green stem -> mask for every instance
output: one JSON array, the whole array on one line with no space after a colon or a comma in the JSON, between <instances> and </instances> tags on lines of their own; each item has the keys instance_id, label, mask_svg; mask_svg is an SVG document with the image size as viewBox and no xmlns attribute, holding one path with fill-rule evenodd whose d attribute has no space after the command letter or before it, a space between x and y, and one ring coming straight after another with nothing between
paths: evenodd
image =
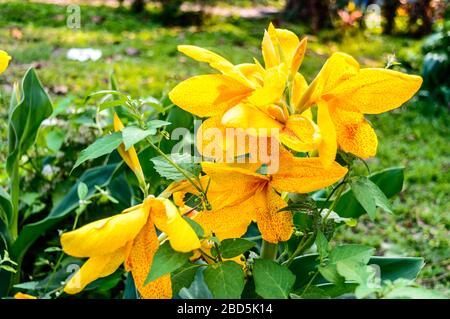
<instances>
[{"instance_id":1,"label":"green stem","mask_svg":"<svg viewBox=\"0 0 450 319\"><path fill-rule=\"evenodd\" d=\"M19 199L20 187L19 164L17 160L14 164L11 179L10 189L11 197L13 212L12 220L10 226L10 231L12 242L16 240L18 236L18 230L19 208Z\"/></svg>"},{"instance_id":2,"label":"green stem","mask_svg":"<svg viewBox=\"0 0 450 319\"><path fill-rule=\"evenodd\" d=\"M292 262L293 262L294 258L301 254L304 250L311 242L311 240L314 240L315 236L313 233L311 236L307 238L306 234L302 239L294 252L285 263L285 264L288 268Z\"/></svg>"},{"instance_id":3,"label":"green stem","mask_svg":"<svg viewBox=\"0 0 450 319\"><path fill-rule=\"evenodd\" d=\"M319 273L317 270L307 284L301 295L302 296L304 295L311 285Z\"/></svg>"},{"instance_id":4,"label":"green stem","mask_svg":"<svg viewBox=\"0 0 450 319\"><path fill-rule=\"evenodd\" d=\"M346 175L341 183L341 184L338 185L339 189L336 195L335 199L332 204L328 209L327 213L324 217L323 219L325 222L331 213L335 208L345 188L346 187L342 187L345 185L346 181L348 175Z\"/></svg>"},{"instance_id":5,"label":"green stem","mask_svg":"<svg viewBox=\"0 0 450 319\"><path fill-rule=\"evenodd\" d=\"M271 243L264 240L262 242L261 251L261 255L260 255L262 259L275 260L277 255L278 245L276 244Z\"/></svg>"}]
</instances>

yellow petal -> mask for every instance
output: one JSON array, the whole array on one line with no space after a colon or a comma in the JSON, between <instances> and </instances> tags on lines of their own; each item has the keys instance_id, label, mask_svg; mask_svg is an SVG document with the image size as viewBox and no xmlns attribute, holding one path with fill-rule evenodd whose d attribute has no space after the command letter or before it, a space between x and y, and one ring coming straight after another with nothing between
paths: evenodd
<instances>
[{"instance_id":1,"label":"yellow petal","mask_svg":"<svg viewBox=\"0 0 450 319\"><path fill-rule=\"evenodd\" d=\"M211 67L236 80L249 87L253 87L253 85L241 72L239 68L238 68L226 59L219 55L211 51L197 46L187 45L179 45L178 48L179 51L196 60L202 62L208 63Z\"/></svg>"},{"instance_id":2,"label":"yellow petal","mask_svg":"<svg viewBox=\"0 0 450 319\"><path fill-rule=\"evenodd\" d=\"M368 158L376 155L376 153L378 142L376 134L370 124L366 121L361 113L344 111L337 109L333 111L333 121L335 124L337 136L337 140L340 148L345 151L353 154L361 158Z\"/></svg>"},{"instance_id":3,"label":"yellow petal","mask_svg":"<svg viewBox=\"0 0 450 319\"><path fill-rule=\"evenodd\" d=\"M274 44L272 40L268 31L265 31L264 34L261 46L262 46L262 53L265 66L266 69L268 69L278 65L280 62L279 55L278 57L277 49Z\"/></svg>"},{"instance_id":4,"label":"yellow petal","mask_svg":"<svg viewBox=\"0 0 450 319\"><path fill-rule=\"evenodd\" d=\"M167 199L158 198L156 199L152 199L151 207L151 213L152 219L158 229L167 234L168 238L173 249L182 252L187 252L200 248L200 242L198 237L193 229L186 220L183 219L175 205Z\"/></svg>"},{"instance_id":5,"label":"yellow petal","mask_svg":"<svg viewBox=\"0 0 450 319\"><path fill-rule=\"evenodd\" d=\"M0 74L4 72L7 68L11 59L11 58L8 54L8 53L2 50L0 50Z\"/></svg>"},{"instance_id":6,"label":"yellow petal","mask_svg":"<svg viewBox=\"0 0 450 319\"><path fill-rule=\"evenodd\" d=\"M308 89L308 85L305 79L301 74L297 73L298 74L295 74L294 80L292 85L291 100L291 104L297 109L298 106L302 97Z\"/></svg>"},{"instance_id":7,"label":"yellow petal","mask_svg":"<svg viewBox=\"0 0 450 319\"><path fill-rule=\"evenodd\" d=\"M111 253L126 245L127 242L134 239L147 221L148 215L148 211L141 205L134 210L127 213L117 215L93 222L73 231L65 233L61 236L61 244L64 252L71 256L80 257L88 257L102 255Z\"/></svg>"},{"instance_id":8,"label":"yellow petal","mask_svg":"<svg viewBox=\"0 0 450 319\"><path fill-rule=\"evenodd\" d=\"M422 83L422 78L419 76L403 74L404 73L386 69L361 69L360 72L328 92L324 99L327 99L332 106L350 111L356 111L368 114L379 114L396 108L400 106L412 97L419 89Z\"/></svg>"},{"instance_id":9,"label":"yellow petal","mask_svg":"<svg viewBox=\"0 0 450 319\"><path fill-rule=\"evenodd\" d=\"M255 63L244 63L242 64L236 65L236 66L248 80L255 84L255 86L259 86L262 85L263 81L264 73L265 73L263 68Z\"/></svg>"},{"instance_id":10,"label":"yellow petal","mask_svg":"<svg viewBox=\"0 0 450 319\"><path fill-rule=\"evenodd\" d=\"M256 106L263 106L274 103L278 102L282 97L285 89L286 83L288 76L288 71L285 64L281 64L267 70L264 76L264 83L262 87L255 89L253 93L248 97L248 101L252 104Z\"/></svg>"},{"instance_id":11,"label":"yellow petal","mask_svg":"<svg viewBox=\"0 0 450 319\"><path fill-rule=\"evenodd\" d=\"M69 280L64 287L64 291L68 294L75 294L81 292L85 287L96 279L108 276L116 271L125 260L125 247L122 247L112 252L107 254L90 257L83 265Z\"/></svg>"},{"instance_id":12,"label":"yellow petal","mask_svg":"<svg viewBox=\"0 0 450 319\"><path fill-rule=\"evenodd\" d=\"M263 133L258 129L281 129L283 126L283 124L277 121L267 114L263 112L257 108L249 104L239 104L232 108L225 113L222 117L221 123L227 127L247 129L252 128L257 129L257 133ZM270 134L270 131L266 132Z\"/></svg>"},{"instance_id":13,"label":"yellow petal","mask_svg":"<svg viewBox=\"0 0 450 319\"><path fill-rule=\"evenodd\" d=\"M301 158L295 157L290 153L286 151L280 151L280 163L278 172L272 175L271 186L280 191L299 193L307 193L329 186L343 178L347 172L347 168L340 166L337 162L332 162L329 168L324 168L319 158Z\"/></svg>"},{"instance_id":14,"label":"yellow petal","mask_svg":"<svg viewBox=\"0 0 450 319\"><path fill-rule=\"evenodd\" d=\"M125 151L125 146L123 143L119 146L118 151L122 158L125 162L132 170L135 174L138 180L141 184L145 184L145 179L142 168L139 161L135 148L133 146L126 150ZM114 113L114 128L115 132L123 130L124 126L120 119L116 113Z\"/></svg>"},{"instance_id":15,"label":"yellow petal","mask_svg":"<svg viewBox=\"0 0 450 319\"><path fill-rule=\"evenodd\" d=\"M207 233L213 233L221 240L229 238L238 238L245 234L249 225L255 218L255 211L256 213L255 202L250 198L238 204L225 207L220 209L209 211L203 211L198 213L195 218L195 221L199 223L205 231Z\"/></svg>"},{"instance_id":16,"label":"yellow petal","mask_svg":"<svg viewBox=\"0 0 450 319\"><path fill-rule=\"evenodd\" d=\"M323 165L327 167L331 165L335 159L337 150L337 140L334 124L331 118L328 105L325 101L320 100L317 102L318 108L318 125L320 129L321 141L319 148L319 155Z\"/></svg>"},{"instance_id":17,"label":"yellow petal","mask_svg":"<svg viewBox=\"0 0 450 319\"><path fill-rule=\"evenodd\" d=\"M258 227L264 240L273 243L277 243L281 241L286 241L291 237L293 230L292 212L285 211L279 212L279 210L287 206L286 202L277 194L273 188L269 186L265 186L254 196L258 198L254 200L261 205L264 204L262 208L257 210L257 214L256 215Z\"/></svg>"},{"instance_id":18,"label":"yellow petal","mask_svg":"<svg viewBox=\"0 0 450 319\"><path fill-rule=\"evenodd\" d=\"M291 63L291 68L290 73L293 78L297 73L303 61L305 53L306 53L307 42L307 38L305 36L298 44L293 55Z\"/></svg>"},{"instance_id":19,"label":"yellow petal","mask_svg":"<svg viewBox=\"0 0 450 319\"><path fill-rule=\"evenodd\" d=\"M321 70L302 97L298 105L298 109L303 110L307 107L317 102L321 97L329 92L348 79L355 75L359 72L359 63L351 56L341 52L337 52L332 55L325 63Z\"/></svg>"},{"instance_id":20,"label":"yellow petal","mask_svg":"<svg viewBox=\"0 0 450 319\"><path fill-rule=\"evenodd\" d=\"M194 76L180 83L169 93L169 97L174 104L191 113L200 117L207 117L219 115L238 103L249 95L253 91L234 79L224 75L216 74L206 75Z\"/></svg>"},{"instance_id":21,"label":"yellow petal","mask_svg":"<svg viewBox=\"0 0 450 319\"><path fill-rule=\"evenodd\" d=\"M34 296L20 292L18 292L14 295L14 299L39 299L35 296Z\"/></svg>"},{"instance_id":22,"label":"yellow petal","mask_svg":"<svg viewBox=\"0 0 450 319\"><path fill-rule=\"evenodd\" d=\"M280 48L282 52L280 54L280 60L290 66L291 66L291 62L293 58L300 43L300 42L296 34L291 31L286 29L280 29L276 28L276 37Z\"/></svg>"},{"instance_id":23,"label":"yellow petal","mask_svg":"<svg viewBox=\"0 0 450 319\"><path fill-rule=\"evenodd\" d=\"M280 133L279 137L281 142L289 148L298 152L308 152L316 149L320 143L321 139L318 126L313 122L309 119L299 114L294 115L290 116L285 126Z\"/></svg>"},{"instance_id":24,"label":"yellow petal","mask_svg":"<svg viewBox=\"0 0 450 319\"><path fill-rule=\"evenodd\" d=\"M150 219L149 221L143 228L134 241L132 248L128 256L127 261L128 266L131 270L135 284L142 298L147 299L170 299L172 294L170 274L161 277L145 285L144 284L152 264L154 255L159 247L159 241L154 227Z\"/></svg>"}]
</instances>

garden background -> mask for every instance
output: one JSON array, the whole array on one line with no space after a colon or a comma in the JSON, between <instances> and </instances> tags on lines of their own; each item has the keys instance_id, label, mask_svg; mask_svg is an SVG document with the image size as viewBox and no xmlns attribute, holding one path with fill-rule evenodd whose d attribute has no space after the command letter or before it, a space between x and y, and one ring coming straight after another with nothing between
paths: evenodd
<instances>
[{"instance_id":1,"label":"garden background","mask_svg":"<svg viewBox=\"0 0 450 319\"><path fill-rule=\"evenodd\" d=\"M369 25L367 6L374 1L349 2L312 0L266 1L186 1L170 0L161 2L127 1L0 1L0 47L13 57L10 68L0 77L0 186L7 189L7 175L4 167L7 153L7 107L13 83L19 80L30 65L35 67L54 104L54 113L39 134L37 146L29 151L22 188L27 194L20 199L27 222L43 219L67 192L82 171L70 173L80 151L92 142L98 134L95 102L84 103L85 97L92 92L109 88L111 71L115 74L120 89L134 97L149 99L155 106L168 107L166 93L178 82L208 69L178 53L177 44L193 44L214 50L234 62L250 61L254 57L261 60L259 46L263 31L271 20L277 26L289 28L301 36L308 35L308 49L301 70L309 83L330 54L339 50L351 54L365 67L383 67L387 64L395 64L394 69L424 76L424 85L418 96L394 112L369 117L380 139L378 156L367 161L372 170L401 165L405 167L405 182L403 190L394 200L394 214L379 214L374 222L364 216L356 227L341 229L338 238L347 243L367 244L377 248L376 255L421 256L425 258L426 265L419 278L422 284L445 292L449 290L450 152L448 137L450 133L449 34L449 10L444 1L404 1L386 0L380 6L380 24ZM34 244L22 267L33 277L23 281L44 277L57 262L58 230L64 227L62 222L49 230ZM70 48L91 48L102 51L99 60L82 62L69 59L67 53ZM109 212L110 203L106 200L96 202L82 218L84 223ZM80 11L80 25L74 27L68 19L72 12L69 4L78 4ZM192 121L186 113L177 112L180 121ZM84 164L84 170L96 163ZM107 292L101 291L96 294L107 296Z\"/></svg>"}]
</instances>

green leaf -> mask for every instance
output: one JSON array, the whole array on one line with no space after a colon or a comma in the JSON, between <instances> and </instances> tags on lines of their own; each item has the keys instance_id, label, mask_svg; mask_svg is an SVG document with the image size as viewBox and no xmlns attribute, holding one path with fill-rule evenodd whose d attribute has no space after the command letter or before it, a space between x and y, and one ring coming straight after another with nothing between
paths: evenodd
<instances>
[{"instance_id":1,"label":"green leaf","mask_svg":"<svg viewBox=\"0 0 450 319\"><path fill-rule=\"evenodd\" d=\"M255 243L251 241L244 239L238 238L235 238L231 239L226 239L221 242L220 247L220 251L223 258L232 258L240 255L249 250L255 246Z\"/></svg>"},{"instance_id":2,"label":"green leaf","mask_svg":"<svg viewBox=\"0 0 450 319\"><path fill-rule=\"evenodd\" d=\"M369 176L369 179L377 185L383 192L387 198L391 198L402 190L404 177L404 168L400 167L394 167L373 174ZM352 218L356 218L364 214L365 212L364 208L359 203L351 189L349 189L343 193L334 210L336 212L342 217Z\"/></svg>"},{"instance_id":3,"label":"green leaf","mask_svg":"<svg viewBox=\"0 0 450 319\"><path fill-rule=\"evenodd\" d=\"M123 142L125 146L125 149L128 150L135 144L139 142L149 136L156 134L156 130L150 130L152 129L145 130L132 126L128 126L130 127L125 127L122 131Z\"/></svg>"},{"instance_id":4,"label":"green leaf","mask_svg":"<svg viewBox=\"0 0 450 319\"><path fill-rule=\"evenodd\" d=\"M400 299L398 298L407 299L448 299L448 297L436 291L435 291L421 287L399 287L393 289L384 295L384 298L389 299Z\"/></svg>"},{"instance_id":5,"label":"green leaf","mask_svg":"<svg viewBox=\"0 0 450 319\"><path fill-rule=\"evenodd\" d=\"M78 185L77 189L77 193L80 200L84 200L88 194L89 190L87 185L85 183L81 182Z\"/></svg>"},{"instance_id":6,"label":"green leaf","mask_svg":"<svg viewBox=\"0 0 450 319\"><path fill-rule=\"evenodd\" d=\"M9 148L6 166L8 174L11 176L15 164L21 157L35 142L38 130L42 122L52 114L53 110L51 102L49 97L42 85L34 69L30 68L26 73L22 81L21 87L17 90L21 92L14 90L9 112L9 118L8 122L9 128L8 134ZM17 97L21 97L19 102Z\"/></svg>"},{"instance_id":7,"label":"green leaf","mask_svg":"<svg viewBox=\"0 0 450 319\"><path fill-rule=\"evenodd\" d=\"M195 232L198 237L201 238L204 236L204 231L201 225L196 222L196 221L192 219L187 216L183 216L184 219L188 222Z\"/></svg>"},{"instance_id":8,"label":"green leaf","mask_svg":"<svg viewBox=\"0 0 450 319\"><path fill-rule=\"evenodd\" d=\"M2 222L6 229L7 228L10 220L11 220L12 216L12 208L11 199L9 195L0 186L0 224L1 226ZM1 228L0 226L0 230L1 232Z\"/></svg>"},{"instance_id":9,"label":"green leaf","mask_svg":"<svg viewBox=\"0 0 450 319\"><path fill-rule=\"evenodd\" d=\"M109 100L102 103L98 106L99 111L102 111L106 109L115 107L125 105L126 101L126 99L124 98L120 98L116 100Z\"/></svg>"},{"instance_id":10,"label":"green leaf","mask_svg":"<svg viewBox=\"0 0 450 319\"><path fill-rule=\"evenodd\" d=\"M378 186L366 177L360 176L351 179L350 185L353 192L356 198L368 214L371 219L374 219L376 214L376 208L379 207L383 209L388 212L392 213L389 202L387 198L384 193L380 190Z\"/></svg>"},{"instance_id":11,"label":"green leaf","mask_svg":"<svg viewBox=\"0 0 450 319\"><path fill-rule=\"evenodd\" d=\"M347 259L336 262L336 266L338 273L342 276L348 281L357 283L358 285L355 290L355 294L358 299L366 297L378 289L381 288L379 279L376 277L376 273L374 268L365 264L361 263L357 261Z\"/></svg>"},{"instance_id":12,"label":"green leaf","mask_svg":"<svg viewBox=\"0 0 450 319\"><path fill-rule=\"evenodd\" d=\"M12 254L15 260L20 260L26 251L34 242L37 238L45 234L47 230L57 223L79 206L78 188L78 184L82 182L88 186L88 197L96 191L95 186L105 187L109 183L117 166L116 164L111 164L90 169L86 171L72 187L67 194L51 211L47 217L42 220L31 224L25 225L20 233L18 238L12 247Z\"/></svg>"},{"instance_id":13,"label":"green leaf","mask_svg":"<svg viewBox=\"0 0 450 319\"><path fill-rule=\"evenodd\" d=\"M317 250L321 258L326 258L328 255L328 241L324 234L320 231L318 231L315 241L317 248Z\"/></svg>"},{"instance_id":14,"label":"green leaf","mask_svg":"<svg viewBox=\"0 0 450 319\"><path fill-rule=\"evenodd\" d=\"M424 259L416 257L386 257L374 256L370 258L369 264L379 265L382 280L388 280L393 281L400 278L414 280L417 276L424 265Z\"/></svg>"},{"instance_id":15,"label":"green leaf","mask_svg":"<svg viewBox=\"0 0 450 319\"><path fill-rule=\"evenodd\" d=\"M49 149L55 153L59 151L64 142L65 138L65 132L62 130L58 129L54 129L47 134L46 138L46 142Z\"/></svg>"},{"instance_id":16,"label":"green leaf","mask_svg":"<svg viewBox=\"0 0 450 319\"><path fill-rule=\"evenodd\" d=\"M204 271L204 279L214 298L225 299L239 299L244 288L245 278L242 267L234 261L226 261L219 263L209 265Z\"/></svg>"},{"instance_id":17,"label":"green leaf","mask_svg":"<svg viewBox=\"0 0 450 319\"><path fill-rule=\"evenodd\" d=\"M174 295L178 293L182 288L189 288L194 280L196 273L198 269L202 265L188 263L171 273L172 290Z\"/></svg>"},{"instance_id":18,"label":"green leaf","mask_svg":"<svg viewBox=\"0 0 450 319\"><path fill-rule=\"evenodd\" d=\"M73 170L80 165L86 161L94 159L110 153L119 147L122 142L122 136L121 132L114 132L114 133L104 136L98 139L92 144L82 151L81 152L78 159L75 164L72 170Z\"/></svg>"},{"instance_id":19,"label":"green leaf","mask_svg":"<svg viewBox=\"0 0 450 319\"><path fill-rule=\"evenodd\" d=\"M138 293L135 285L133 277L131 272L128 272L127 275L125 283L125 286L123 295L123 299L139 299Z\"/></svg>"},{"instance_id":20,"label":"green leaf","mask_svg":"<svg viewBox=\"0 0 450 319\"><path fill-rule=\"evenodd\" d=\"M155 170L163 177L169 180L180 181L187 178L183 174L179 172L176 168L166 161L163 156L159 156L151 159L152 163L153 162ZM199 175L201 171L201 167L199 163L194 163L191 155L186 153L182 154L175 153L170 155L171 160L180 166L189 176L193 178Z\"/></svg>"},{"instance_id":21,"label":"green leaf","mask_svg":"<svg viewBox=\"0 0 450 319\"><path fill-rule=\"evenodd\" d=\"M160 120L149 120L151 121L147 122L147 128L150 130L155 130L155 134L156 133L156 129L166 126L171 124L171 122Z\"/></svg>"},{"instance_id":22,"label":"green leaf","mask_svg":"<svg viewBox=\"0 0 450 319\"><path fill-rule=\"evenodd\" d=\"M266 299L287 299L295 282L296 277L288 268L284 267L273 261L261 259L257 259L254 263L253 270L253 275L257 294Z\"/></svg>"},{"instance_id":23,"label":"green leaf","mask_svg":"<svg viewBox=\"0 0 450 319\"><path fill-rule=\"evenodd\" d=\"M182 253L174 251L167 240L163 245L161 245L155 254L153 260L149 273L145 281L145 285L159 278L164 275L172 272L178 269L184 265L188 261L190 254L188 253Z\"/></svg>"}]
</instances>

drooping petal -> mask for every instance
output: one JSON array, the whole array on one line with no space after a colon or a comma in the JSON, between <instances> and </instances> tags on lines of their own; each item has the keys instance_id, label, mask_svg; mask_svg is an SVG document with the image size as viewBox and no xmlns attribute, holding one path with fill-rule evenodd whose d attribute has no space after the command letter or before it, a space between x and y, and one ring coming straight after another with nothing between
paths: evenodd
<instances>
[{"instance_id":1,"label":"drooping petal","mask_svg":"<svg viewBox=\"0 0 450 319\"><path fill-rule=\"evenodd\" d=\"M219 74L194 76L180 83L169 93L169 97L174 104L191 113L200 117L207 117L219 115L238 103L249 95L253 91L233 78Z\"/></svg>"},{"instance_id":2,"label":"drooping petal","mask_svg":"<svg viewBox=\"0 0 450 319\"><path fill-rule=\"evenodd\" d=\"M139 161L135 148L133 146L126 150L125 149L125 145L122 143L117 150L125 162L132 170L135 174L137 178L140 183L145 183L145 179L142 168ZM120 119L116 113L114 113L114 129L117 133L117 131L123 131L124 126Z\"/></svg>"},{"instance_id":3,"label":"drooping petal","mask_svg":"<svg viewBox=\"0 0 450 319\"><path fill-rule=\"evenodd\" d=\"M11 58L8 54L8 53L2 50L0 50L0 74L4 72L7 68L11 59Z\"/></svg>"},{"instance_id":4,"label":"drooping petal","mask_svg":"<svg viewBox=\"0 0 450 319\"><path fill-rule=\"evenodd\" d=\"M264 77L264 82L262 87L254 90L252 94L248 97L248 101L252 104L256 106L264 106L270 104L275 103L279 101L283 95L288 77L288 72L286 64L280 64L272 68L267 69Z\"/></svg>"},{"instance_id":5,"label":"drooping petal","mask_svg":"<svg viewBox=\"0 0 450 319\"><path fill-rule=\"evenodd\" d=\"M127 264L132 273L135 284L142 298L149 299L170 299L172 294L170 274L165 275L151 282L146 285L144 284L152 265L154 255L159 247L159 241L154 227L150 218L148 223L143 228L134 241L130 252L127 259Z\"/></svg>"},{"instance_id":6,"label":"drooping petal","mask_svg":"<svg viewBox=\"0 0 450 319\"><path fill-rule=\"evenodd\" d=\"M255 202L260 205L265 204L261 208L257 210L256 216L258 227L264 240L273 243L277 243L281 241L286 241L291 237L293 230L293 221L291 212L285 211L278 211L287 206L286 202L280 197L270 185L266 185L255 194Z\"/></svg>"},{"instance_id":7,"label":"drooping petal","mask_svg":"<svg viewBox=\"0 0 450 319\"><path fill-rule=\"evenodd\" d=\"M281 129L283 126L283 124L277 121L266 113L255 107L249 104L245 104L241 103L230 109L225 113L222 117L221 123L227 127L247 129L252 128L257 129L257 133L261 131L258 129Z\"/></svg>"},{"instance_id":8,"label":"drooping petal","mask_svg":"<svg viewBox=\"0 0 450 319\"><path fill-rule=\"evenodd\" d=\"M341 166L334 161L328 168L324 168L319 158L303 158L295 157L290 153L284 150L280 151L280 160L278 172L272 175L271 186L280 191L299 193L307 193L329 186L343 178L347 172L347 168Z\"/></svg>"},{"instance_id":9,"label":"drooping petal","mask_svg":"<svg viewBox=\"0 0 450 319\"><path fill-rule=\"evenodd\" d=\"M200 242L198 237L193 229L187 221L183 219L175 205L167 199L161 198L151 199L151 211L150 213L153 221L158 229L167 234L168 238L173 249L182 252L187 252L200 248Z\"/></svg>"},{"instance_id":10,"label":"drooping petal","mask_svg":"<svg viewBox=\"0 0 450 319\"><path fill-rule=\"evenodd\" d=\"M368 158L376 155L378 142L376 134L370 124L366 121L361 113L344 111L344 110L335 109L333 112L333 121L335 125L337 136L337 141L340 148L345 151L353 154L361 158Z\"/></svg>"},{"instance_id":11,"label":"drooping petal","mask_svg":"<svg viewBox=\"0 0 450 319\"><path fill-rule=\"evenodd\" d=\"M318 126L308 118L298 114L290 116L285 126L280 133L280 141L285 145L294 150L298 152L308 152L316 149L321 141L321 138Z\"/></svg>"},{"instance_id":12,"label":"drooping petal","mask_svg":"<svg viewBox=\"0 0 450 319\"><path fill-rule=\"evenodd\" d=\"M125 260L125 247L121 247L113 252L101 255L97 255L89 258L77 272L69 279L64 288L64 292L68 294L75 294L81 292L85 287L96 279L108 276L116 271Z\"/></svg>"},{"instance_id":13,"label":"drooping petal","mask_svg":"<svg viewBox=\"0 0 450 319\"><path fill-rule=\"evenodd\" d=\"M251 88L253 85L242 73L239 68L238 68L226 59L223 57L211 51L197 46L187 45L179 45L178 50L188 56L198 61L207 63L213 68L234 79Z\"/></svg>"},{"instance_id":14,"label":"drooping petal","mask_svg":"<svg viewBox=\"0 0 450 319\"><path fill-rule=\"evenodd\" d=\"M93 222L73 231L62 234L61 239L61 244L64 252L71 256L80 257L87 257L103 255L113 252L126 245L127 242L134 239L147 221L148 215L148 211L141 205L134 210L126 213L120 214Z\"/></svg>"},{"instance_id":15,"label":"drooping petal","mask_svg":"<svg viewBox=\"0 0 450 319\"><path fill-rule=\"evenodd\" d=\"M359 112L367 114L379 114L397 108L410 99L419 89L422 83L422 79L420 76L410 75L395 71L386 69L366 68L368 69L361 69L359 73L337 86L332 90L328 92L324 99L328 100L330 104L337 108L355 112Z\"/></svg>"},{"instance_id":16,"label":"drooping petal","mask_svg":"<svg viewBox=\"0 0 450 319\"><path fill-rule=\"evenodd\" d=\"M321 100L317 101L318 109L318 125L320 129L321 141L319 145L319 155L323 165L328 168L334 161L336 156L337 148L337 140L335 128L330 113L329 108L327 103Z\"/></svg>"}]
</instances>

